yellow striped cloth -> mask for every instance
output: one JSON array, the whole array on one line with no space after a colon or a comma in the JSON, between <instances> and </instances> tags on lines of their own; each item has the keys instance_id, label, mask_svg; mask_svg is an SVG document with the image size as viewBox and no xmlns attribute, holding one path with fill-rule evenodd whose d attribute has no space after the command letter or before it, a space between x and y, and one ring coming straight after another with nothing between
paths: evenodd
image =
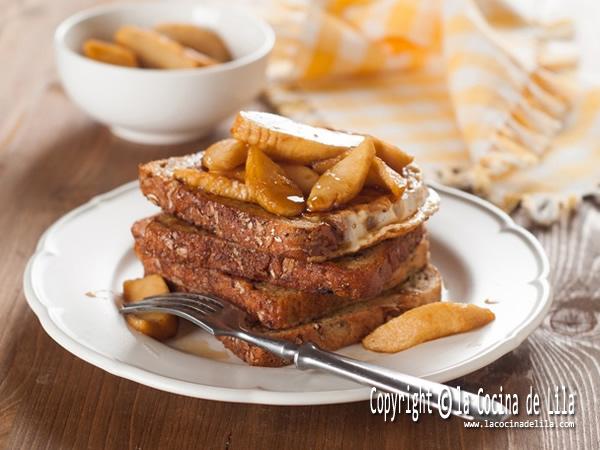
<instances>
[{"instance_id":1,"label":"yellow striped cloth","mask_svg":"<svg viewBox=\"0 0 600 450\"><path fill-rule=\"evenodd\" d=\"M511 212L520 204L536 223L549 224L576 207L582 197L597 193L600 174L600 90L583 91L568 82L570 76L560 73L575 66L576 61L571 54L551 52L554 40L572 37L572 28L567 21L546 24L529 21L500 0L335 0L315 1L291 0L263 1L264 13L276 30L277 44L270 65L271 82L267 93L269 101L283 114L309 123L372 134L395 144L414 154L429 176L442 182L475 192Z\"/></svg>"}]
</instances>

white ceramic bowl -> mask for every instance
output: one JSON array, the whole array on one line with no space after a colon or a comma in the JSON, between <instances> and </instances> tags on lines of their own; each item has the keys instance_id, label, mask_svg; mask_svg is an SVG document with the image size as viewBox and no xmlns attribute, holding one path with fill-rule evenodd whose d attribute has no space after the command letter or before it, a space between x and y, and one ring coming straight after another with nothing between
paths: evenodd
<instances>
[{"instance_id":1,"label":"white ceramic bowl","mask_svg":"<svg viewBox=\"0 0 600 450\"><path fill-rule=\"evenodd\" d=\"M151 144L165 144L189 141L207 134L217 123L241 108L259 94L265 85L267 59L274 43L274 32L261 20L244 11L213 2L201 2L190 4L164 2L158 3L116 4L97 7L75 14L60 24L54 38L58 70L65 90L74 102L95 119L108 125L115 134L129 140ZM162 22L191 22L217 30L234 56L233 61L206 68L172 70L134 69L99 63L81 55L82 43L88 38L111 39L114 33L121 25L128 24L149 27Z\"/></svg>"}]
</instances>

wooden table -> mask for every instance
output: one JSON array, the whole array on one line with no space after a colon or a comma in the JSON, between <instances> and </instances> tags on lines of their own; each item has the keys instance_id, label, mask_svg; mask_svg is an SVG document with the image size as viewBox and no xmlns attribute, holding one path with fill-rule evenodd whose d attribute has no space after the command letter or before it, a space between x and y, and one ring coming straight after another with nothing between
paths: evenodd
<instances>
[{"instance_id":1,"label":"wooden table","mask_svg":"<svg viewBox=\"0 0 600 450\"><path fill-rule=\"evenodd\" d=\"M280 407L223 403L193 399L161 392L108 374L67 353L47 336L26 304L22 289L22 271L41 233L58 217L97 194L134 179L138 162L194 150L202 143L173 147L145 147L120 140L82 114L66 97L56 77L50 45L53 28L64 17L94 2L58 0L50 2L0 0L0 203L2 210L0 217L0 319L0 448L119 448L144 449L155 448L406 448L598 448L600 432L597 409L600 392L600 212L593 204L585 204L577 216L545 230L534 230L549 254L553 269L554 307L541 326L520 347L484 369L455 381L465 388L497 392L499 387L524 399L531 384L538 393L560 383L578 391L575 429L496 430L492 429L465 429L459 419L441 420L435 416L422 416L416 425L404 414L395 423L384 423L383 417L370 414L368 402L316 407Z\"/></svg>"}]
</instances>

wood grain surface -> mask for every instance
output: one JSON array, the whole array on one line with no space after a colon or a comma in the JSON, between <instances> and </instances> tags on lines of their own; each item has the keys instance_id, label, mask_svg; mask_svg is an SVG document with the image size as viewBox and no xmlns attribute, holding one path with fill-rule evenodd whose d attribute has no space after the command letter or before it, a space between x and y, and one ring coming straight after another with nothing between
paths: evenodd
<instances>
[{"instance_id":1,"label":"wood grain surface","mask_svg":"<svg viewBox=\"0 0 600 450\"><path fill-rule=\"evenodd\" d=\"M69 354L47 336L24 300L21 273L41 233L58 217L96 195L135 178L137 163L151 159L192 151L203 143L172 147L145 147L120 140L82 114L66 97L56 77L50 40L56 24L69 14L97 2L85 1L0 0L0 207L0 319L0 449L95 449L99 448L124 449L213 448L217 449L326 448L476 448L499 449L514 448L597 449L600 438L598 407L600 392L600 215L596 205L586 203L575 217L547 229L533 229L550 256L555 299L552 310L538 330L514 351L485 368L456 381L462 388L497 392L499 387L524 399L531 385L540 394L557 384L567 385L578 394L575 429L465 429L460 419L441 420L434 416L422 416L416 425L404 415L393 423L384 423L383 417L370 414L368 402L316 407L282 407L234 404L199 400L161 392L108 374ZM543 413L541 419L555 419Z\"/></svg>"}]
</instances>

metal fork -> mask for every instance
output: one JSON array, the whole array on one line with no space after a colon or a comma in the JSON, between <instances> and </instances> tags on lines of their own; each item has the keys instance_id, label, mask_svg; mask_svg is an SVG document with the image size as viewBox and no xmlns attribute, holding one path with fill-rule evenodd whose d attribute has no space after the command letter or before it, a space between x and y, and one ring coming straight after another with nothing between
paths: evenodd
<instances>
[{"instance_id":1,"label":"metal fork","mask_svg":"<svg viewBox=\"0 0 600 450\"><path fill-rule=\"evenodd\" d=\"M501 403L491 400L489 396L481 396L444 385L397 372L337 354L323 350L311 343L296 344L291 342L266 337L247 331L247 313L228 302L206 295L186 293L171 293L150 297L140 302L123 305L120 309L121 314L152 312L160 312L169 313L187 320L213 335L234 337L251 343L293 363L300 370L315 369L337 375L364 385L372 386L382 391L400 395L405 398L409 396L414 399L418 394L418 402L439 410L445 416L452 414L467 420L490 420L501 421L509 417L510 413Z\"/></svg>"}]
</instances>

